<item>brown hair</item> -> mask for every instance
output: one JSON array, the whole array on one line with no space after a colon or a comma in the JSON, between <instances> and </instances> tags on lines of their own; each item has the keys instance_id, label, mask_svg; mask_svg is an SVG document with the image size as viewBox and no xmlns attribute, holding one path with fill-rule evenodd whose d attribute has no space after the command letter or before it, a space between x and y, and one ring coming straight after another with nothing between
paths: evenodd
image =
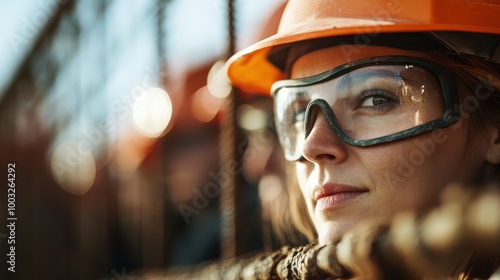
<instances>
[{"instance_id":1,"label":"brown hair","mask_svg":"<svg viewBox=\"0 0 500 280\"><path fill-rule=\"evenodd\" d=\"M439 63L453 70L457 76L462 111L465 112L462 118L470 128L469 131L469 142L473 137L480 138L485 141L489 140L488 130L495 127L500 129L500 65L470 56L454 56L439 54L432 54L431 57ZM500 165L492 165L486 164L478 175L474 183L481 184L495 183L500 185Z\"/></svg>"},{"instance_id":2,"label":"brown hair","mask_svg":"<svg viewBox=\"0 0 500 280\"><path fill-rule=\"evenodd\" d=\"M304 199L299 186L298 183L294 165L293 163L287 162L286 168L287 178L287 186L289 191L290 211L290 216L294 227L310 242L314 241L316 238L316 233Z\"/></svg>"}]
</instances>

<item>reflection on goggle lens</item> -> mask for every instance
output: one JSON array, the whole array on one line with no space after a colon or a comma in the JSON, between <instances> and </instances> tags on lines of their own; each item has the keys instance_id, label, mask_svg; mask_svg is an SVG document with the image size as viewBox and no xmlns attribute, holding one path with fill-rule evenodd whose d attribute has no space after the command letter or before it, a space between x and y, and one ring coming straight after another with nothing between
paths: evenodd
<instances>
[{"instance_id":1,"label":"reflection on goggle lens","mask_svg":"<svg viewBox=\"0 0 500 280\"><path fill-rule=\"evenodd\" d=\"M273 85L277 131L287 159L291 161L301 159L303 143L310 131L317 108L322 110L335 132L347 143L354 146L367 146L389 142L410 137L439 128L445 127L458 120L459 116L456 82L452 72L440 66L418 58L408 57L377 57L349 63L317 75L300 79L280 81Z\"/></svg>"}]
</instances>

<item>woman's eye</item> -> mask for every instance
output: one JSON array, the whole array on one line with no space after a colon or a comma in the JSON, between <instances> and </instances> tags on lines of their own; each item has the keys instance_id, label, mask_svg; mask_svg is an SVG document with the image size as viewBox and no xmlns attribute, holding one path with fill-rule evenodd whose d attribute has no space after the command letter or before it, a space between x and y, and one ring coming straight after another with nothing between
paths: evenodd
<instances>
[{"instance_id":1,"label":"woman's eye","mask_svg":"<svg viewBox=\"0 0 500 280\"><path fill-rule=\"evenodd\" d=\"M374 96L364 99L364 100L361 105L362 106L367 107L381 105L389 103L393 102L391 101L393 100L389 98L384 96Z\"/></svg>"},{"instance_id":2,"label":"woman's eye","mask_svg":"<svg viewBox=\"0 0 500 280\"><path fill-rule=\"evenodd\" d=\"M397 103L397 101L394 97L390 96L389 97L387 93L379 92L366 92L368 93L364 93L357 98L359 106L359 107L364 108L370 109L375 108L380 109L384 109Z\"/></svg>"}]
</instances>

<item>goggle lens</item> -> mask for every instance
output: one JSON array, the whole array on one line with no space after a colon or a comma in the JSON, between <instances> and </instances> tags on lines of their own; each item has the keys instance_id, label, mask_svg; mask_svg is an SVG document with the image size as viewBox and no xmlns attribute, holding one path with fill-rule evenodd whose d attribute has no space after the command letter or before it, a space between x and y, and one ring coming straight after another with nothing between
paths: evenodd
<instances>
[{"instance_id":1,"label":"goggle lens","mask_svg":"<svg viewBox=\"0 0 500 280\"><path fill-rule=\"evenodd\" d=\"M351 68L344 66L311 77L277 82L274 86L275 106L275 117L279 137L287 159L296 160L302 156L302 146L309 132L308 127L313 121L312 112L316 104L322 110L335 132L346 142L355 146L366 146L383 143L413 136L430 130L428 129L416 129L431 123L439 123L441 127L442 120L448 118L451 109L446 78L442 77L440 71L434 72L432 68L414 63L401 63L401 58L393 62L389 59L381 63L360 63Z\"/></svg>"}]
</instances>

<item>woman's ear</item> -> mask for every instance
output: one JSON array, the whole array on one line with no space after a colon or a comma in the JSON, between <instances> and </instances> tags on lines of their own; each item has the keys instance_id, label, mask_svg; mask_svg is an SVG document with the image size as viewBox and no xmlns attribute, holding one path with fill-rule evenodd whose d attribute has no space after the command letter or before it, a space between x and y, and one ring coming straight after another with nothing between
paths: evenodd
<instances>
[{"instance_id":1,"label":"woman's ear","mask_svg":"<svg viewBox=\"0 0 500 280\"><path fill-rule=\"evenodd\" d=\"M493 128L490 135L491 135L488 145L488 151L487 149L486 159L489 163L494 164L500 164L500 128Z\"/></svg>"}]
</instances>

